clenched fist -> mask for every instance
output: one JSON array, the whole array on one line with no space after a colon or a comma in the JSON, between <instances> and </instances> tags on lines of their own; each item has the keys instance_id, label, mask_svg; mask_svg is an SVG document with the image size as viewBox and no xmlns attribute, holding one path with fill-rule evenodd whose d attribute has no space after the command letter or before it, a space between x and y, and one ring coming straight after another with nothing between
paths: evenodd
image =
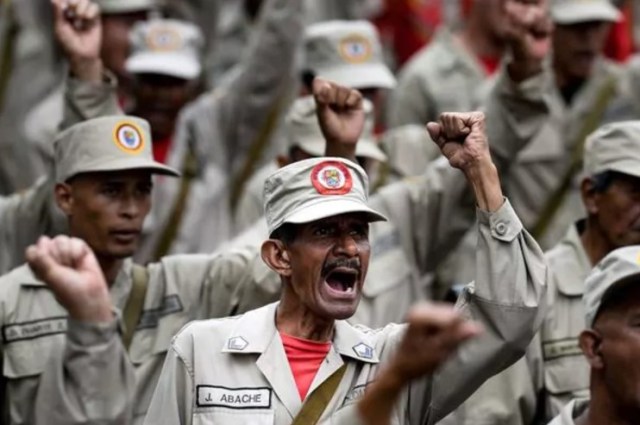
<instances>
[{"instance_id":1,"label":"clenched fist","mask_svg":"<svg viewBox=\"0 0 640 425\"><path fill-rule=\"evenodd\" d=\"M66 55L71 67L71 72L79 78L86 80L99 81L102 77L102 63L100 59L100 53L102 45L102 31L99 6L90 0L51 0L55 13L55 30L56 38Z\"/></svg>"},{"instance_id":2,"label":"clenched fist","mask_svg":"<svg viewBox=\"0 0 640 425\"><path fill-rule=\"evenodd\" d=\"M355 152L357 143L364 129L365 117L362 94L357 91L317 77L313 83L313 93L317 107L317 114L320 125L327 144L327 156L339 156L355 160Z\"/></svg>"},{"instance_id":3,"label":"clenched fist","mask_svg":"<svg viewBox=\"0 0 640 425\"><path fill-rule=\"evenodd\" d=\"M485 116L480 112L472 112L468 113L442 113L438 123L432 122L426 126L432 139L439 147L442 153L449 161L452 166L464 171L479 164L484 161L491 161L485 126Z\"/></svg>"},{"instance_id":4,"label":"clenched fist","mask_svg":"<svg viewBox=\"0 0 640 425\"><path fill-rule=\"evenodd\" d=\"M57 299L73 319L84 322L103 323L113 320L112 307L108 287L101 269L94 254L85 242L79 239L65 236L59 236L54 239L46 237L41 237L36 245L29 246L26 253L27 261L36 276L50 287Z\"/></svg>"}]
</instances>

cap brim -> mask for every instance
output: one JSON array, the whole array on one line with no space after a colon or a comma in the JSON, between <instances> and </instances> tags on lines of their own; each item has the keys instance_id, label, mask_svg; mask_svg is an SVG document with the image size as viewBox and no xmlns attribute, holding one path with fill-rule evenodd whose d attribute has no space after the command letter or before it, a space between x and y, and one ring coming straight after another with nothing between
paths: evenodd
<instances>
[{"instance_id":1,"label":"cap brim","mask_svg":"<svg viewBox=\"0 0 640 425\"><path fill-rule=\"evenodd\" d=\"M200 74L202 70L201 64L192 56L183 54L173 53L146 52L135 54L126 61L125 68L129 73L136 74L150 73L170 76L187 80L191 80L197 78Z\"/></svg>"},{"instance_id":2,"label":"cap brim","mask_svg":"<svg viewBox=\"0 0 640 425\"><path fill-rule=\"evenodd\" d=\"M602 295L601 299L596 312L592 320L591 326L593 325L602 311L607 305L610 301L613 295L621 291L627 290L633 284L637 284L637 280L640 279L640 272L634 272L622 277L608 287Z\"/></svg>"},{"instance_id":3,"label":"cap brim","mask_svg":"<svg viewBox=\"0 0 640 425\"><path fill-rule=\"evenodd\" d=\"M384 64L361 64L359 65L349 65L339 66L323 69L314 70L319 77L325 78L348 87L358 89L373 88L392 89L396 87L397 81L389 69Z\"/></svg>"},{"instance_id":4,"label":"cap brim","mask_svg":"<svg viewBox=\"0 0 640 425\"><path fill-rule=\"evenodd\" d=\"M289 216L285 218L282 224L286 223L299 224L309 223L318 220L339 215L354 213L362 213L366 215L369 222L385 221L389 220L385 216L379 213L360 202L350 199L345 199L341 197L327 197L320 202L317 202L295 211Z\"/></svg>"},{"instance_id":5,"label":"cap brim","mask_svg":"<svg viewBox=\"0 0 640 425\"><path fill-rule=\"evenodd\" d=\"M595 21L618 22L622 17L620 11L613 5L607 2L602 2L589 5L582 4L578 5L572 4L563 4L551 7L551 12L552 18L555 23L569 25L578 23Z\"/></svg>"},{"instance_id":6,"label":"cap brim","mask_svg":"<svg viewBox=\"0 0 640 425\"><path fill-rule=\"evenodd\" d=\"M356 156L361 157L370 158L382 162L388 162L388 157L376 143L370 140L363 139L365 140L360 140L356 146Z\"/></svg>"},{"instance_id":7,"label":"cap brim","mask_svg":"<svg viewBox=\"0 0 640 425\"><path fill-rule=\"evenodd\" d=\"M621 173L640 178L640 166L638 166L638 160L634 159L628 159L617 163L613 166L608 167L607 170Z\"/></svg>"},{"instance_id":8,"label":"cap brim","mask_svg":"<svg viewBox=\"0 0 640 425\"><path fill-rule=\"evenodd\" d=\"M180 172L170 167L161 164L157 162L143 159L136 159L133 158L129 159L103 160L93 162L84 163L81 169L75 170L73 174L65 177L66 180L76 175L80 174L98 172L123 171L138 170L147 170L153 174L166 175L166 176L179 177L181 176Z\"/></svg>"}]
</instances>

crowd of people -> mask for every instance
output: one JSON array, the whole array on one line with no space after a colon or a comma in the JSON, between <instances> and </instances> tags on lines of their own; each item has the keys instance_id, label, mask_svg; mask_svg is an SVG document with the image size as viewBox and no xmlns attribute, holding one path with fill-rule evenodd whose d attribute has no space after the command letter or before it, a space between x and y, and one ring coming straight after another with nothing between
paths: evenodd
<instances>
[{"instance_id":1,"label":"crowd of people","mask_svg":"<svg viewBox=\"0 0 640 425\"><path fill-rule=\"evenodd\" d=\"M640 7L635 1L579 0L0 0L0 424L18 424L423 425L637 425L640 421L640 153L640 56L634 56Z\"/></svg>"}]
</instances>

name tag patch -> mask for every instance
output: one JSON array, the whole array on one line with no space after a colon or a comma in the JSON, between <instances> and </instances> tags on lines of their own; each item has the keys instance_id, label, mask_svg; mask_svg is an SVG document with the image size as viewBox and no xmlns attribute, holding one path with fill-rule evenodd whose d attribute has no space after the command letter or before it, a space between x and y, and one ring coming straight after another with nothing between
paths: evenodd
<instances>
[{"instance_id":1,"label":"name tag patch","mask_svg":"<svg viewBox=\"0 0 640 425\"><path fill-rule=\"evenodd\" d=\"M137 329L148 329L157 327L161 318L172 314L182 312L183 308L179 295L175 294L174 295L170 295L164 298L162 305L158 308L143 311L142 315L141 315Z\"/></svg>"},{"instance_id":2,"label":"name tag patch","mask_svg":"<svg viewBox=\"0 0 640 425\"><path fill-rule=\"evenodd\" d=\"M3 326L2 333L5 343L10 343L23 340L28 340L46 336L67 333L67 317L56 317L21 323L10 324Z\"/></svg>"},{"instance_id":3,"label":"name tag patch","mask_svg":"<svg viewBox=\"0 0 640 425\"><path fill-rule=\"evenodd\" d=\"M222 407L234 409L267 409L271 407L271 389L267 388L229 388L218 386L199 385L197 388L197 407Z\"/></svg>"},{"instance_id":4,"label":"name tag patch","mask_svg":"<svg viewBox=\"0 0 640 425\"><path fill-rule=\"evenodd\" d=\"M548 361L564 357L573 356L580 356L583 354L579 344L579 340L575 337L570 339L552 341L543 343L544 359Z\"/></svg>"}]
</instances>

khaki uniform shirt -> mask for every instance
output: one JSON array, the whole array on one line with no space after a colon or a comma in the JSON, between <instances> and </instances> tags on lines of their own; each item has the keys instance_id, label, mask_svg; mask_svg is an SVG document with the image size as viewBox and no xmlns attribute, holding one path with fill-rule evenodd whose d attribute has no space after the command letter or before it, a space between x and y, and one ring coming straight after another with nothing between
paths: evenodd
<instances>
[{"instance_id":1,"label":"khaki uniform shirt","mask_svg":"<svg viewBox=\"0 0 640 425\"><path fill-rule=\"evenodd\" d=\"M456 413L455 420L448 423L469 425L488 424L523 425L544 423L560 413L562 408L574 398L585 398L589 396L589 366L579 346L578 337L585 327L585 314L582 299L585 281L592 267L582 244L577 226L573 225L559 244L545 254L550 272L549 287L547 293L547 310L540 332L528 349L526 356L514 365L485 383Z\"/></svg>"},{"instance_id":2,"label":"khaki uniform shirt","mask_svg":"<svg viewBox=\"0 0 640 425\"><path fill-rule=\"evenodd\" d=\"M431 121L436 121L442 112L465 112L475 109L480 99L480 88L487 79L486 73L477 59L464 49L449 29L442 27L431 42L421 50L404 66L399 75L398 84L392 96L390 105L389 128L410 124L418 124L423 125Z\"/></svg>"},{"instance_id":3,"label":"khaki uniform shirt","mask_svg":"<svg viewBox=\"0 0 640 425\"><path fill-rule=\"evenodd\" d=\"M190 153L196 158L195 168L181 219L169 248L169 254L212 252L222 243L234 236L230 200L232 188L250 155L251 147L257 140L266 122L266 116L275 108L286 91L290 69L293 65L295 49L302 32L302 10L299 0L269 0L264 5L261 21L258 25L256 36L251 42L241 65L227 84L201 96L181 113L166 162L170 166L184 172L186 159ZM145 222L141 245L135 256L136 261L142 264L155 260L158 248L175 212L181 189L182 179L160 177L156 182L152 199L153 207Z\"/></svg>"},{"instance_id":4,"label":"khaki uniform shirt","mask_svg":"<svg viewBox=\"0 0 640 425\"><path fill-rule=\"evenodd\" d=\"M238 317L192 323L173 339L145 424L290 424L302 406L288 363L275 323L276 303ZM484 323L486 334L467 344L435 375L411 384L403 395L392 420L394 424L432 424L445 415L471 394L480 383L522 355L541 318L542 310L537 307L544 297L546 274L546 266L535 241L524 231L509 205L505 203L501 210L493 214L479 213L479 228L478 274L476 282L465 289L458 306L466 317ZM400 325L389 325L377 331L353 326L343 321L337 321L331 350L319 369L310 389L311 393L345 363L346 374L320 420L330 423L352 423L357 418L355 403L366 387L376 376L379 365L387 360L397 347L405 328Z\"/></svg>"},{"instance_id":5,"label":"khaki uniform shirt","mask_svg":"<svg viewBox=\"0 0 640 425\"><path fill-rule=\"evenodd\" d=\"M279 286L271 287L262 282L261 269L255 266L261 261L258 251L245 249L218 255L197 255L168 257L148 267L149 279L143 310L128 353L122 351L123 359L116 355L122 348L116 326L100 328L75 325L67 320L67 313L44 283L36 279L26 265L0 278L0 325L3 330L1 345L3 371L0 388L4 397L1 419L3 424L85 424L100 419L99 423L124 423L127 401L133 405L134 423L140 423L146 412L172 337L190 320L228 316L250 310L274 301L279 297ZM132 262L127 260L110 291L113 304L118 312L123 310L132 288Z\"/></svg>"},{"instance_id":6,"label":"khaki uniform shirt","mask_svg":"<svg viewBox=\"0 0 640 425\"><path fill-rule=\"evenodd\" d=\"M579 418L588 408L590 402L583 400L574 400L562 408L561 413L551 421L548 425L575 425L575 419Z\"/></svg>"},{"instance_id":7,"label":"khaki uniform shirt","mask_svg":"<svg viewBox=\"0 0 640 425\"><path fill-rule=\"evenodd\" d=\"M241 236L243 231L251 227L254 223L259 222L264 224L264 198L263 196L265 180L279 168L275 161L270 161L255 172L246 185L237 207L234 218L236 232ZM264 234L260 236L259 243L268 235Z\"/></svg>"}]
</instances>

